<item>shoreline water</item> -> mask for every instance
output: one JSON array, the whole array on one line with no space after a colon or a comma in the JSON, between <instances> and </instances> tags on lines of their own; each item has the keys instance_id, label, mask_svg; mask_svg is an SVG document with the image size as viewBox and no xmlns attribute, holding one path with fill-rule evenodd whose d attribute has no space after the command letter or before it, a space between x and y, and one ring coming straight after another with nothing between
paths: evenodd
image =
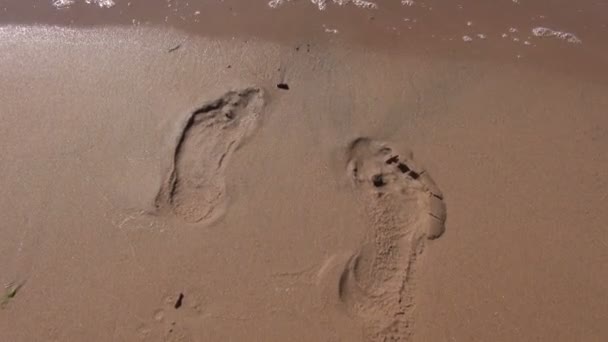
<instances>
[{"instance_id":1,"label":"shoreline water","mask_svg":"<svg viewBox=\"0 0 608 342\"><path fill-rule=\"evenodd\" d=\"M58 10L52 3L33 5L23 1L9 1L0 13L0 22L21 25L43 24L77 28L113 25L124 27L144 26L162 28L172 28L199 36L234 38L257 38L305 48L307 44L341 44L358 46L363 49L383 50L392 53L415 54L433 58L491 61L517 65L528 65L550 71L583 77L605 84L605 80L595 71L607 66L604 38L608 33L608 26L602 21L603 5L592 1L586 3L563 1L548 6L535 2L523 3L508 1L491 5L478 1L463 1L456 4L448 4L437 1L414 2L410 7L398 1L379 3L377 9L367 9L349 5L328 4L324 11L307 1L292 1L271 9L265 1L230 1L197 3L190 1L117 1L110 9L79 1ZM538 35L539 29L561 33L565 38L550 34ZM575 35L573 42L568 42L569 34Z\"/></svg>"}]
</instances>

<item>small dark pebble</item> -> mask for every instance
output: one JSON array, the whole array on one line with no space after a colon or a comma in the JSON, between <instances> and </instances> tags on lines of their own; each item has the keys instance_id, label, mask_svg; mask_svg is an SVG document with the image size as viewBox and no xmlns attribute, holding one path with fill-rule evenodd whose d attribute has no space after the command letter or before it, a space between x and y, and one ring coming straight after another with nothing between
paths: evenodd
<instances>
[{"instance_id":1,"label":"small dark pebble","mask_svg":"<svg viewBox=\"0 0 608 342\"><path fill-rule=\"evenodd\" d=\"M179 309L182 305L184 303L182 303L184 298L184 294L182 293L180 293L176 302L174 306L175 309Z\"/></svg>"},{"instance_id":2,"label":"small dark pebble","mask_svg":"<svg viewBox=\"0 0 608 342\"><path fill-rule=\"evenodd\" d=\"M372 178L373 185L376 187L381 187L385 185L385 183L381 174L376 174L378 175L374 175Z\"/></svg>"},{"instance_id":3,"label":"small dark pebble","mask_svg":"<svg viewBox=\"0 0 608 342\"><path fill-rule=\"evenodd\" d=\"M410 169L407 165L403 163L399 163L398 166L399 170L403 173L406 173L410 171Z\"/></svg>"},{"instance_id":4,"label":"small dark pebble","mask_svg":"<svg viewBox=\"0 0 608 342\"><path fill-rule=\"evenodd\" d=\"M279 83L278 85L277 83L277 88L285 90L289 90L289 85L285 83Z\"/></svg>"},{"instance_id":5,"label":"small dark pebble","mask_svg":"<svg viewBox=\"0 0 608 342\"><path fill-rule=\"evenodd\" d=\"M390 164L395 163L399 161L399 157L398 156L394 156L390 158L386 161L386 164Z\"/></svg>"}]
</instances>

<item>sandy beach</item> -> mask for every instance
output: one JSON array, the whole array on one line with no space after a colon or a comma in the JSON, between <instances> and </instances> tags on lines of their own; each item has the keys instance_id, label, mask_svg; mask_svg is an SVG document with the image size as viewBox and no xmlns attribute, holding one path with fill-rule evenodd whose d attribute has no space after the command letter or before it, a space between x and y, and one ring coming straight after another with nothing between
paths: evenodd
<instances>
[{"instance_id":1,"label":"sandy beach","mask_svg":"<svg viewBox=\"0 0 608 342\"><path fill-rule=\"evenodd\" d=\"M369 3L362 1L7 1L0 5L0 122L0 261L0 341L605 341L608 337L608 241L606 200L608 195L608 78L606 5L595 2L502 1L492 7L479 1L392 1Z\"/></svg>"}]
</instances>

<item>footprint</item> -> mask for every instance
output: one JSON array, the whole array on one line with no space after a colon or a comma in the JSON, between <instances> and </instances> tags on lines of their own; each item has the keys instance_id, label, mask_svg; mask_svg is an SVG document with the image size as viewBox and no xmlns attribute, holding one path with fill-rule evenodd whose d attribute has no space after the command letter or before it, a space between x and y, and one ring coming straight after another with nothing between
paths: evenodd
<instances>
[{"instance_id":1,"label":"footprint","mask_svg":"<svg viewBox=\"0 0 608 342\"><path fill-rule=\"evenodd\" d=\"M408 340L412 332L412 313L415 304L413 294L415 282L416 260L422 252L426 241L440 237L445 230L446 208L442 193L429 174L416 164L411 153L399 153L386 143L366 138L359 138L352 142L347 151L347 171L365 207L365 213L370 221L370 228L360 249L348 261L339 279L338 292L339 299L349 313L364 322L366 338L371 341L397 341Z\"/></svg>"},{"instance_id":2,"label":"footprint","mask_svg":"<svg viewBox=\"0 0 608 342\"><path fill-rule=\"evenodd\" d=\"M245 139L253 133L258 123L265 103L263 89L253 87L229 92L194 111L184 126L174 152L172 167L166 180L157 194L155 205L159 213L171 212L187 222L209 222L223 215L226 204L225 169L233 153Z\"/></svg>"}]
</instances>

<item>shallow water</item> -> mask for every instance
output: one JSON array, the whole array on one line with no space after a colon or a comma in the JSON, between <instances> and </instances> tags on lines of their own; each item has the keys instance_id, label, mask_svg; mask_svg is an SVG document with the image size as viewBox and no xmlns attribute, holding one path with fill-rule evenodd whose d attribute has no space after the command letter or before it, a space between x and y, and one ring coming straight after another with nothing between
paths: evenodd
<instances>
[{"instance_id":1,"label":"shallow water","mask_svg":"<svg viewBox=\"0 0 608 342\"><path fill-rule=\"evenodd\" d=\"M353 44L368 49L381 49L397 53L414 54L450 59L473 59L511 64L530 65L541 70L549 70L606 83L605 77L596 71L606 68L608 51L608 26L604 19L608 11L608 4L594 0L576 1L503 1L490 3L478 0L449 1L382 1L371 7L357 1L316 1L298 0L277 2L232 0L218 1L140 0L37 2L7 0L0 11L0 23L25 25L46 24L73 27L106 25L172 27L197 35L232 37L256 37L281 42L299 48L311 44Z\"/></svg>"}]
</instances>

